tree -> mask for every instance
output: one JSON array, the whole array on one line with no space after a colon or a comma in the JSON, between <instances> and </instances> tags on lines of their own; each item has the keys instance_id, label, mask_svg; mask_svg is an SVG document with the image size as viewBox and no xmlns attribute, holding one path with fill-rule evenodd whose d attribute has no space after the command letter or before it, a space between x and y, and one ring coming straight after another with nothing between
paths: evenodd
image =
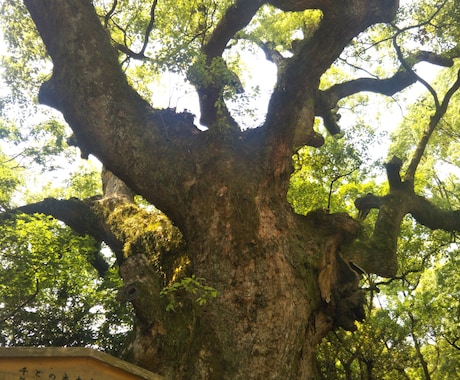
<instances>
[{"instance_id":1,"label":"tree","mask_svg":"<svg viewBox=\"0 0 460 380\"><path fill-rule=\"evenodd\" d=\"M397 1L351 0L342 2L251 0L186 2L91 2L87 0L23 0L53 63L52 76L42 83L38 96L39 102L59 110L74 133L72 140L81 150L83 156L94 155L104 164L104 199L49 199L19 208L15 212L42 212L60 219L77 232L105 242L114 252L124 284L119 293L119 300L132 302L135 314L134 334L126 349L125 357L144 367L177 379L230 378L316 378L315 347L333 328L355 329L354 322L364 318L364 295L358 284L361 271L391 277L397 273L396 247L401 223L407 213L431 229L460 230L458 211L440 209L415 190L416 171L431 136L447 110L450 100L460 85L455 79L442 97L414 71L415 64L424 61L451 68L458 53L458 2L422 3L402 9L395 23L399 5ZM322 208L303 215L295 213L286 198L293 169L292 156L302 146L321 148L325 137L313 129L315 117L320 117L328 134L339 134L337 107L341 100L363 91L392 95L421 80L432 95L435 108L406 169L397 156L385 164L390 188L384 196L369 194L355 201L362 220L373 207L379 211L370 237L361 232L361 222L344 212L334 213ZM230 53L245 45L262 50L268 59L277 65L277 79L262 126L242 130L228 100L243 90L240 75ZM144 86L134 91L134 81L123 70L128 59L144 62L140 70L165 68L185 74L199 96L202 129L197 128L190 112L153 108L145 98ZM401 66L387 76L353 78L337 75L338 82L326 83L323 76L346 51L351 63L359 61L350 46L367 43L394 55L386 58ZM168 225L166 219L134 204L132 192L140 195L167 215L177 228ZM423 44L423 38L433 39L432 50L403 51L402 44L415 41L410 32L420 32L420 38L411 46ZM163 239L174 242L165 251L158 242ZM34 45L36 57L44 53Z\"/></svg>"}]
</instances>

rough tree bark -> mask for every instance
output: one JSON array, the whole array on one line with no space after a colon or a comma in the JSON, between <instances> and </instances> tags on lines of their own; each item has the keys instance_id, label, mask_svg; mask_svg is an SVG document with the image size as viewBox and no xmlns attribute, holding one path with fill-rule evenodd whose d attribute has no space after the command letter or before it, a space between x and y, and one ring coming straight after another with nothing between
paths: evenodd
<instances>
[{"instance_id":1,"label":"rough tree bark","mask_svg":"<svg viewBox=\"0 0 460 380\"><path fill-rule=\"evenodd\" d=\"M266 122L262 127L242 132L222 104L222 86L194 83L201 100L202 120L209 128L206 132L198 131L190 114L154 109L129 86L118 64L117 55L89 0L24 0L54 63L52 78L41 87L39 101L61 111L73 131L82 151L94 155L130 188L163 211L180 230L187 245L188 273L196 275L218 291L218 298L198 307L185 291L176 312L166 312L166 300L160 296L161 287L172 278L173 259L163 265L168 268L161 276L149 257L148 247L140 245L127 250L123 234L117 233L112 213L121 205L115 202L105 204L103 213L92 204L84 209L93 214L93 228L115 251L125 285L120 291L119 300L133 302L136 314L135 338L127 345L127 357L138 365L174 379L315 379L314 346L334 327L353 329L353 321L363 318L363 297L358 285L359 276L341 253L358 235L359 222L346 215L317 211L305 216L295 215L286 200L293 151L303 145L321 146L323 138L312 129L315 114L327 119L340 98L365 89L390 93L414 82L400 73L379 89L379 83L363 80L331 88L327 93L318 91L319 79L353 37L374 23L392 21L399 4L396 0L287 1L235 0L202 49L208 64L221 55L234 33L246 26L260 7L266 2L287 12L318 8L324 13L321 24L312 37L302 42L297 53L280 64L277 84L270 102ZM357 259L371 269L370 259ZM360 256L370 255L368 250L361 249Z\"/></svg>"}]
</instances>

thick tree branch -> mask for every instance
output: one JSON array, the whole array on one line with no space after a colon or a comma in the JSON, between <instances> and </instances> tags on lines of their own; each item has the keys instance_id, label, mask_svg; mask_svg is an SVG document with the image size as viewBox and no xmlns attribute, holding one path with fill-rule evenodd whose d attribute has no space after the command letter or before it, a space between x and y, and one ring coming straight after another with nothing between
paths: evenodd
<instances>
[{"instance_id":1,"label":"thick tree branch","mask_svg":"<svg viewBox=\"0 0 460 380\"><path fill-rule=\"evenodd\" d=\"M43 214L51 216L63 222L78 234L92 236L96 241L96 254L87 260L98 270L100 276L104 276L109 266L100 251L100 243L105 242L111 248L117 260L117 264L121 266L129 256L145 255L156 264L162 278L171 279L177 268L174 263L177 258L185 255L185 245L181 234L164 215L155 211L150 212L142 209L135 204L133 200L134 193L118 178L111 172L104 168L102 172L102 178L104 197L97 196L82 201L78 199L60 200L49 198L43 201L16 208L0 215L0 220L8 219L17 214Z\"/></svg>"},{"instance_id":2,"label":"thick tree branch","mask_svg":"<svg viewBox=\"0 0 460 380\"><path fill-rule=\"evenodd\" d=\"M176 207L179 200L187 196L188 188L176 185L192 183L196 168L194 164L207 149L206 144L201 144L196 150L189 147L200 137L200 131L194 126L189 114L177 114L170 110L156 111L130 87L119 65L117 52L114 48L90 2L85 0L24 0L53 61L54 66L52 78L41 87L39 100L60 110L73 130L79 145L88 154L93 154L132 189L168 214L174 220L179 223L183 218L182 212L186 207ZM187 152L187 157L178 158L176 151Z\"/></svg>"},{"instance_id":3,"label":"thick tree branch","mask_svg":"<svg viewBox=\"0 0 460 380\"><path fill-rule=\"evenodd\" d=\"M405 89L419 80L418 76L414 75L412 68L402 64L398 71L391 77L379 79L377 78L360 78L331 86L328 90L318 91L315 107L315 114L323 118L325 126L331 134L339 133L340 129L336 122L334 115L334 110L339 100L358 93L367 91L382 94L387 96L391 96ZM415 53L410 59L412 66L421 62L426 62L445 67L452 67L454 63L452 57L448 54L440 55L430 52L421 50Z\"/></svg>"},{"instance_id":4,"label":"thick tree branch","mask_svg":"<svg viewBox=\"0 0 460 380\"><path fill-rule=\"evenodd\" d=\"M89 205L75 198L72 198L68 200L61 200L53 198L48 198L42 201L22 206L10 211L18 214L23 213L31 215L35 213L49 215L57 219L62 221L70 227L76 232L81 235L91 235L97 240L105 240L101 238L105 235L97 225L95 229L95 216Z\"/></svg>"},{"instance_id":5,"label":"thick tree branch","mask_svg":"<svg viewBox=\"0 0 460 380\"><path fill-rule=\"evenodd\" d=\"M400 91L406 88L417 81L406 71L398 70L392 77L383 79L371 78L361 78L334 85L328 89L323 91L319 91L317 109L318 115L320 116L324 109L330 109L334 108L339 100L357 93L366 91L370 92L379 93L384 95L391 96Z\"/></svg>"},{"instance_id":6,"label":"thick tree branch","mask_svg":"<svg viewBox=\"0 0 460 380\"><path fill-rule=\"evenodd\" d=\"M371 193L368 193L366 196L356 199L354 203L359 212L358 217L358 219L362 221L366 218L369 213L371 209L379 209L382 203L382 198Z\"/></svg>"},{"instance_id":7,"label":"thick tree branch","mask_svg":"<svg viewBox=\"0 0 460 380\"><path fill-rule=\"evenodd\" d=\"M455 49L449 51L442 54L437 54L429 51L421 50L417 51L411 59L412 61L415 60L415 63L424 62L430 63L434 65L445 67L452 67L454 63L454 58L457 58L458 54Z\"/></svg>"},{"instance_id":8,"label":"thick tree branch","mask_svg":"<svg viewBox=\"0 0 460 380\"><path fill-rule=\"evenodd\" d=\"M343 14L346 18L346 11L348 10L357 14L363 9L367 9L367 13L366 17L373 23L380 22L391 22L395 15L396 11L399 6L399 1L387 0L383 1L375 0L364 0L344 2L340 4L336 2L328 0L323 1L319 0L270 0L268 3L284 11L301 11L309 9L319 9L325 14Z\"/></svg>"},{"instance_id":9,"label":"thick tree branch","mask_svg":"<svg viewBox=\"0 0 460 380\"><path fill-rule=\"evenodd\" d=\"M425 198L414 194L411 200L409 212L419 224L424 225L432 230L439 229L450 232L460 232L460 210L443 210L433 204Z\"/></svg>"},{"instance_id":10,"label":"thick tree branch","mask_svg":"<svg viewBox=\"0 0 460 380\"><path fill-rule=\"evenodd\" d=\"M102 222L93 211L92 205L96 199L92 199L85 202L74 198L67 200L60 200L52 198L48 198L43 201L19 207L6 213L1 214L0 219L7 219L13 214L42 214L49 215L63 222L71 228L77 233L83 236L86 235L92 236L98 242L104 241L112 250L116 256L120 264L123 260L123 245L110 231L107 225ZM100 256L97 255L91 259L91 263L102 277L108 269L110 265Z\"/></svg>"},{"instance_id":11,"label":"thick tree branch","mask_svg":"<svg viewBox=\"0 0 460 380\"><path fill-rule=\"evenodd\" d=\"M326 9L331 6L332 1L310 0L269 0L268 3L284 11L301 11L309 9Z\"/></svg>"},{"instance_id":12,"label":"thick tree branch","mask_svg":"<svg viewBox=\"0 0 460 380\"><path fill-rule=\"evenodd\" d=\"M231 73L214 72L211 70L216 59L222 59L222 55L228 43L238 31L247 26L258 10L266 1L260 0L238 0L230 6L219 22L202 49L205 59L206 68L210 76L218 76L221 78L214 78L211 84L204 85L190 77L191 81L197 89L200 103L201 115L201 123L209 127L215 126L219 124L219 120L224 120L227 125L237 128L237 124L231 116L225 105L223 98L223 90L226 85L232 85L233 80L227 83L221 79L227 77L232 78Z\"/></svg>"},{"instance_id":13,"label":"thick tree branch","mask_svg":"<svg viewBox=\"0 0 460 380\"><path fill-rule=\"evenodd\" d=\"M282 65L285 61L286 59L282 56L280 52L273 48L272 43L259 41L257 43L264 53L266 57L266 59L273 63L278 67L278 71L280 71L282 67Z\"/></svg>"},{"instance_id":14,"label":"thick tree branch","mask_svg":"<svg viewBox=\"0 0 460 380\"><path fill-rule=\"evenodd\" d=\"M402 162L398 157L394 157L385 165L390 189L389 195L379 198L369 196L356 200L355 204L361 215L365 216L370 208L378 208L379 212L372 237L364 240L359 244L355 244L353 257L357 259L359 264L368 271L385 276L395 276L397 267L396 254L397 244L402 218L407 214L411 214L417 222L433 230L440 229L451 232L460 230L460 211L442 210L423 197L415 194L414 189L415 174L431 136L446 112L451 98L460 87L460 70L455 83L450 87L440 104L436 91L429 84L425 85L433 96L436 110L419 141L404 177L403 181L400 174ZM414 79L420 79L407 64L403 62L404 67ZM398 47L398 55L403 63L402 53Z\"/></svg>"},{"instance_id":15,"label":"thick tree branch","mask_svg":"<svg viewBox=\"0 0 460 380\"><path fill-rule=\"evenodd\" d=\"M402 188L403 184L401 177L400 172L402 165L402 161L399 157L395 156L393 156L391 160L384 165L387 173L388 182L390 186L390 191L393 190L398 190Z\"/></svg>"},{"instance_id":16,"label":"thick tree branch","mask_svg":"<svg viewBox=\"0 0 460 380\"><path fill-rule=\"evenodd\" d=\"M391 20L395 13L397 8L396 4L379 5L372 1L355 0L353 5L330 5L330 9L324 10L324 16L317 31L306 41L300 42L299 50L286 66L286 73L280 82L286 88L286 81L293 87L293 91L301 93L306 91L316 84L322 74L333 62L352 38L375 22L382 22ZM301 97L297 94L294 104L302 101ZM315 65L310 62L313 55L315 59ZM290 103L295 99L289 99Z\"/></svg>"},{"instance_id":17,"label":"thick tree branch","mask_svg":"<svg viewBox=\"0 0 460 380\"><path fill-rule=\"evenodd\" d=\"M288 175L282 176L291 167L289 162L293 151L304 145L321 146L325 139L313 130L315 111L315 101L321 75L325 72L341 53L346 45L358 34L376 22L388 22L394 17L398 5L396 1L352 0L344 3L337 3L325 2L321 5L315 2L301 2L303 10L306 3L310 5L320 6L323 11L323 17L319 26L310 38L300 42L298 51L290 58L286 60L270 100L266 123L268 145L273 147L270 160L276 169L275 176L287 181Z\"/></svg>"},{"instance_id":18,"label":"thick tree branch","mask_svg":"<svg viewBox=\"0 0 460 380\"><path fill-rule=\"evenodd\" d=\"M130 203L134 203L134 192L122 181L111 172L107 168L103 167L101 175L103 191L104 197L112 197L123 198Z\"/></svg>"},{"instance_id":19,"label":"thick tree branch","mask_svg":"<svg viewBox=\"0 0 460 380\"><path fill-rule=\"evenodd\" d=\"M415 194L413 182L408 180L402 182L400 172L402 161L394 156L391 161L385 165L390 186L390 193L382 197L369 194L356 200L355 205L359 211L359 218L363 220L371 208L380 209L372 236L369 238L365 237L353 244L347 253L348 257L369 273L375 273L390 278L396 274L397 266L396 258L397 240L399 236L401 221L405 215L410 214L419 223L433 230L440 229L450 232L460 232L460 210L444 210L434 205L424 197Z\"/></svg>"},{"instance_id":20,"label":"thick tree branch","mask_svg":"<svg viewBox=\"0 0 460 380\"><path fill-rule=\"evenodd\" d=\"M234 36L237 32L247 26L258 10L266 1L262 0L238 0L230 6L212 33L210 37L204 46L203 51L209 59L221 56L228 43Z\"/></svg>"}]
</instances>

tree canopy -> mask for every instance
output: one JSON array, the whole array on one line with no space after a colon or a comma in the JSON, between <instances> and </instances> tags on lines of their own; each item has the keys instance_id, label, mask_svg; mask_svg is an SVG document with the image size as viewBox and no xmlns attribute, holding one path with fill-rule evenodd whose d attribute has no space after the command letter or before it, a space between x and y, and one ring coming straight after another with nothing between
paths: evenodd
<instances>
[{"instance_id":1,"label":"tree canopy","mask_svg":"<svg viewBox=\"0 0 460 380\"><path fill-rule=\"evenodd\" d=\"M458 161L459 35L460 8L457 0L428 1L350 0L339 2L309 0L147 1L112 0L28 0L1 2L3 35L7 48L2 57L0 202L1 214L0 328L2 345L90 345L104 349L172 379L321 378L446 378L458 376L459 347L458 248L454 235L460 230Z\"/></svg>"}]
</instances>

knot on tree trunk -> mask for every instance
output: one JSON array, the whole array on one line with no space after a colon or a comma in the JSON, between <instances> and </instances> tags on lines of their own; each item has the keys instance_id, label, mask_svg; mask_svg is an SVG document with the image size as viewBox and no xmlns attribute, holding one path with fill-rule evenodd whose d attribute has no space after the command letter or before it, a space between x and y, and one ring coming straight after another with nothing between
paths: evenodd
<instances>
[{"instance_id":1,"label":"knot on tree trunk","mask_svg":"<svg viewBox=\"0 0 460 380\"><path fill-rule=\"evenodd\" d=\"M136 312L137 319L148 325L163 318L165 307L160 300L160 292L161 282L158 275L145 255L138 254L127 258L120 267L120 274L124 281L124 285L119 291L117 298L120 302L131 302Z\"/></svg>"}]
</instances>

